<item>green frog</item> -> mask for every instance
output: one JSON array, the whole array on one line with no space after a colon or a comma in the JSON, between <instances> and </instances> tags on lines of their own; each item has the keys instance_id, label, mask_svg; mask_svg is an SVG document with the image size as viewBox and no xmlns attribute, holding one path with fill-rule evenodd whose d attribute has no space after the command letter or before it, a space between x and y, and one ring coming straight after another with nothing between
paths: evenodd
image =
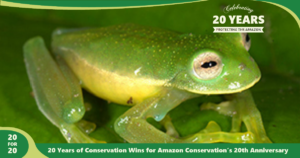
<instances>
[{"instance_id":1,"label":"green frog","mask_svg":"<svg viewBox=\"0 0 300 158\"><path fill-rule=\"evenodd\" d=\"M248 52L251 42L249 35L245 33L235 33L200 35L189 33L184 34L163 29L132 24L122 24L120 25L97 28L69 29L58 29L53 32L52 39L52 55L47 49L41 37L35 37L27 41L24 47L24 54L27 71L37 104L40 110L53 124L59 128L68 142L73 143L106 143L103 141L92 138L87 134L95 128L95 124L81 119L85 113L85 108L82 93L82 88L103 99L132 107L115 121L114 128L119 135L130 143L212 143L217 142L240 143L271 143L267 136L263 125L260 113L256 107L249 88L259 81L261 74L257 64ZM212 120L202 131L186 137L180 137L167 113L185 100L205 95L224 95L227 100L218 104L214 103L205 103L201 106L201 110L215 110L222 114L232 116L232 126L230 132L223 132L217 123ZM160 131L145 120L150 117L163 124L167 132ZM248 131L241 132L240 127L243 121Z\"/></svg>"}]
</instances>

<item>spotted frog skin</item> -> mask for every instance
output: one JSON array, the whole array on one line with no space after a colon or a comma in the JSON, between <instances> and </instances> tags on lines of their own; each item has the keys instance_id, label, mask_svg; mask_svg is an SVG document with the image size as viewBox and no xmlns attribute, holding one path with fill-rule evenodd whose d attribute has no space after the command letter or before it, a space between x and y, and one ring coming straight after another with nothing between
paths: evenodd
<instances>
[{"instance_id":1,"label":"spotted frog skin","mask_svg":"<svg viewBox=\"0 0 300 158\"><path fill-rule=\"evenodd\" d=\"M130 143L212 143L217 142L240 143L271 143L265 132L260 114L256 107L250 92L248 89L258 82L261 76L259 68L248 52L250 45L249 35L245 33L198 35L190 33L184 34L162 29L131 24L124 24L114 26L85 29L58 29L53 33L52 46L52 56L47 49L41 37L35 37L27 41L24 47L24 53L27 71L37 104L42 113L56 126L60 129L67 141L71 143L104 143L104 141L93 139L85 132L95 128L95 124L81 119L85 112L81 87L95 95L106 100L120 104L133 106L116 120L114 128L118 134ZM205 95L224 95L227 100L218 104L212 103L205 103L201 106L201 110L213 109L222 114L232 116L232 126L230 132L221 131L219 125L213 121L209 122L206 128L188 137L180 137L167 114L171 110L187 99L204 96ZM159 131L145 120L150 117L163 124L167 132ZM241 133L240 128L242 122L246 125L247 131Z\"/></svg>"}]
</instances>

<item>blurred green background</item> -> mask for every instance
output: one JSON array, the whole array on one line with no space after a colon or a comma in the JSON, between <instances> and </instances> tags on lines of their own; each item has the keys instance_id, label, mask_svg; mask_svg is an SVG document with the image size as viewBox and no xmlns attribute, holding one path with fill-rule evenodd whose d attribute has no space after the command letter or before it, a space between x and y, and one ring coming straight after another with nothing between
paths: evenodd
<instances>
[{"instance_id":1,"label":"blurred green background","mask_svg":"<svg viewBox=\"0 0 300 158\"><path fill-rule=\"evenodd\" d=\"M251 89L258 108L261 112L267 134L274 143L300 143L300 68L299 64L300 60L300 32L299 27L291 15L284 10L276 6L262 2L233 0L211 0L211 1L145 8L109 10L79 11L68 11L28 9L0 7L0 116L0 126L15 127L24 130L32 136L36 143L66 143L60 131L47 120L38 109L33 97L30 95L31 89L24 65L22 47L26 40L35 36L42 36L49 47L51 34L54 29L60 27L74 28L87 27L99 27L125 23L132 23L163 28L186 33L197 33L202 34L212 33L214 26L230 26L229 22L222 25L212 25L213 15L224 15L223 8L228 5L238 4L251 7L254 11L251 15L265 15L264 33L254 33L250 34L252 41L250 53L257 62L262 71L262 80ZM212 111L200 111L199 107L204 101L220 102L223 97L215 96L205 96L187 101L170 112L173 123L182 137L199 131L205 127L209 121L214 120L221 125L222 130L229 131L231 122L231 118ZM114 120L130 107L110 103L95 97L87 92L84 92L85 103L92 105L92 110L86 113L85 119L96 123L98 127L91 136L111 143L126 142L114 132L113 126ZM236 10L228 13L232 15L248 15L247 11ZM164 129L158 124L150 120L158 128Z\"/></svg>"}]
</instances>

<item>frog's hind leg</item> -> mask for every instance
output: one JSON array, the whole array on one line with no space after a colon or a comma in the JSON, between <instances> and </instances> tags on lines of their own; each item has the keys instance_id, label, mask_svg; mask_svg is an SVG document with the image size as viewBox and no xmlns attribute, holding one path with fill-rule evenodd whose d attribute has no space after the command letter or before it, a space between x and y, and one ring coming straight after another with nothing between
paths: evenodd
<instances>
[{"instance_id":1,"label":"frog's hind leg","mask_svg":"<svg viewBox=\"0 0 300 158\"><path fill-rule=\"evenodd\" d=\"M247 130L253 134L254 136L255 142L262 143L271 143L270 139L267 136L265 131L260 113L256 107L250 91L248 90L243 92L235 94L228 95L224 96L229 100L227 101L221 102L220 104L210 103L205 103L200 106L201 110L205 110L209 109L217 111L222 114L227 115L232 117L232 125L231 132L235 133L240 131L241 125L243 121L246 126Z\"/></svg>"},{"instance_id":2,"label":"frog's hind leg","mask_svg":"<svg viewBox=\"0 0 300 158\"><path fill-rule=\"evenodd\" d=\"M61 59L58 59L56 63L47 50L41 37L35 37L26 42L24 46L24 54L26 67L27 71L34 94L37 103L40 111L56 126L60 129L62 133L68 142L73 143L102 142L89 137L86 133L81 130L76 123L82 118L85 112L82 95L81 89L78 80L72 73ZM88 123L84 123L85 129L93 125Z\"/></svg>"}]
</instances>

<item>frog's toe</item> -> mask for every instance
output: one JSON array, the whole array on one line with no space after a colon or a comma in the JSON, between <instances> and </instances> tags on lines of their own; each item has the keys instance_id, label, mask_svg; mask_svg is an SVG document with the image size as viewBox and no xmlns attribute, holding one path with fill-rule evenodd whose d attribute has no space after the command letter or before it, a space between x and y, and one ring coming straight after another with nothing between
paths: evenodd
<instances>
[{"instance_id":1,"label":"frog's toe","mask_svg":"<svg viewBox=\"0 0 300 158\"><path fill-rule=\"evenodd\" d=\"M272 142L266 135L261 137L260 138L255 140L256 143L272 143Z\"/></svg>"},{"instance_id":2,"label":"frog's toe","mask_svg":"<svg viewBox=\"0 0 300 158\"><path fill-rule=\"evenodd\" d=\"M239 132L240 132L240 131L242 120L240 117L240 115L236 114L234 116L233 114L232 121L232 127L230 132L234 133Z\"/></svg>"},{"instance_id":3,"label":"frog's toe","mask_svg":"<svg viewBox=\"0 0 300 158\"><path fill-rule=\"evenodd\" d=\"M88 134L92 133L96 128L96 124L91 122L89 122L85 120L81 120L76 123L79 128L83 131Z\"/></svg>"},{"instance_id":4,"label":"frog's toe","mask_svg":"<svg viewBox=\"0 0 300 158\"><path fill-rule=\"evenodd\" d=\"M95 139L90 137L84 132L80 129L79 128L77 125L73 124L64 124L60 126L60 130L63 135L64 136L68 143L107 143L104 141L97 140Z\"/></svg>"},{"instance_id":5,"label":"frog's toe","mask_svg":"<svg viewBox=\"0 0 300 158\"><path fill-rule=\"evenodd\" d=\"M256 136L255 142L260 143L272 143L270 139L267 136L265 130L263 126L263 124L260 113L259 112L256 108L255 110L254 110L250 112L252 114L248 115L242 115L241 114L242 120L247 128L247 130L255 134Z\"/></svg>"},{"instance_id":6,"label":"frog's toe","mask_svg":"<svg viewBox=\"0 0 300 158\"><path fill-rule=\"evenodd\" d=\"M262 143L272 143L272 141L266 136L265 139L264 138Z\"/></svg>"},{"instance_id":7,"label":"frog's toe","mask_svg":"<svg viewBox=\"0 0 300 158\"><path fill-rule=\"evenodd\" d=\"M217 105L215 103L207 102L205 103L204 103L200 106L200 110L213 110L216 108L213 108Z\"/></svg>"},{"instance_id":8,"label":"frog's toe","mask_svg":"<svg viewBox=\"0 0 300 158\"><path fill-rule=\"evenodd\" d=\"M219 125L214 121L210 121L206 127L204 128L206 129L201 130L200 133L208 133L217 132L221 131L221 129Z\"/></svg>"},{"instance_id":9,"label":"frog's toe","mask_svg":"<svg viewBox=\"0 0 300 158\"><path fill-rule=\"evenodd\" d=\"M170 117L168 116L170 115L166 115L164 119L161 121L160 122L164 127L166 130L166 134L167 134L173 137L178 138L179 138L179 134L173 125L173 124Z\"/></svg>"}]
</instances>

